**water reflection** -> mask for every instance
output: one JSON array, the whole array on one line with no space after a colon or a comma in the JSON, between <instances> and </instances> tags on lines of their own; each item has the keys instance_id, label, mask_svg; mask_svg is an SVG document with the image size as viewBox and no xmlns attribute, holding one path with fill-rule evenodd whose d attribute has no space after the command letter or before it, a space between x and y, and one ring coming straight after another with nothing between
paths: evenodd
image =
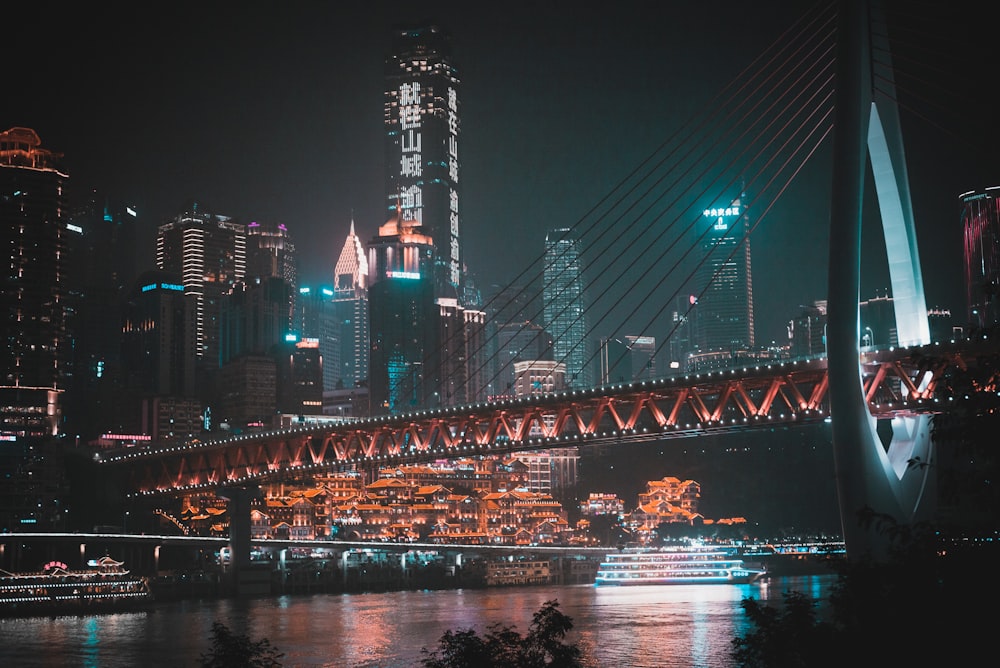
<instances>
[{"instance_id":1,"label":"water reflection","mask_svg":"<svg viewBox=\"0 0 1000 668\"><path fill-rule=\"evenodd\" d=\"M421 648L436 649L440 636L447 630L473 629L482 634L493 623L514 626L519 633L527 634L534 614L546 601L554 599L575 624L569 639L582 647L587 665L596 668L730 668L731 639L749 628L739 602L748 596L761 600L780 600L783 592L793 590L825 597L836 578L832 576L769 579L753 585L694 585L607 587L580 585L335 595L286 596L270 598L185 601L157 604L147 613L28 620L0 619L0 665L121 668L140 666L198 666L200 654L209 649L212 622L221 621L233 631L258 639L265 637L283 656L285 668L414 668L422 659Z\"/></svg>"}]
</instances>

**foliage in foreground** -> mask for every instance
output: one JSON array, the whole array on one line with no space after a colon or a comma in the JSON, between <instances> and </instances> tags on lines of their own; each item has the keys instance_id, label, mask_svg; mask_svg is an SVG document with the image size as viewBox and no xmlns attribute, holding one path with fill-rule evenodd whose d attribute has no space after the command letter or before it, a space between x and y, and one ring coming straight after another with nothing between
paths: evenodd
<instances>
[{"instance_id":1,"label":"foliage in foreground","mask_svg":"<svg viewBox=\"0 0 1000 668\"><path fill-rule=\"evenodd\" d=\"M212 624L212 645L210 651L199 656L202 668L278 668L282 665L279 660L284 654L277 651L266 638L252 642L247 635L233 633L227 626L217 621Z\"/></svg>"},{"instance_id":2,"label":"foliage in foreground","mask_svg":"<svg viewBox=\"0 0 1000 668\"><path fill-rule=\"evenodd\" d=\"M425 668L576 668L581 667L581 651L576 645L564 643L565 636L572 627L572 618L559 611L557 600L546 601L534 615L528 634L524 637L512 627L497 623L490 625L484 636L479 636L472 628L456 631L448 630L440 637L438 650L433 651L423 647L421 665Z\"/></svg>"}]
</instances>

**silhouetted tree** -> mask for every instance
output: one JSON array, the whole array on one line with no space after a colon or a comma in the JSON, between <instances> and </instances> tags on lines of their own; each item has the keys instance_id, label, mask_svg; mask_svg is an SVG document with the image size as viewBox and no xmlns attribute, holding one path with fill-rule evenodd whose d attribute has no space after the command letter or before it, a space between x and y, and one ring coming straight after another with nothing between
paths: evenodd
<instances>
[{"instance_id":1,"label":"silhouetted tree","mask_svg":"<svg viewBox=\"0 0 1000 668\"><path fill-rule=\"evenodd\" d=\"M572 619L558 610L558 601L547 601L534 615L528 634L523 637L511 626L492 624L484 636L480 636L472 629L445 632L440 638L438 650L432 651L422 647L423 658L420 664L425 668L578 668L583 665L580 661L581 651L576 645L564 643L565 636L572 627Z\"/></svg>"},{"instance_id":2,"label":"silhouetted tree","mask_svg":"<svg viewBox=\"0 0 1000 668\"><path fill-rule=\"evenodd\" d=\"M281 664L279 659L285 655L277 651L266 638L252 642L247 635L233 633L227 626L217 621L212 624L212 646L209 652L200 655L201 667L206 668L280 668Z\"/></svg>"}]
</instances>

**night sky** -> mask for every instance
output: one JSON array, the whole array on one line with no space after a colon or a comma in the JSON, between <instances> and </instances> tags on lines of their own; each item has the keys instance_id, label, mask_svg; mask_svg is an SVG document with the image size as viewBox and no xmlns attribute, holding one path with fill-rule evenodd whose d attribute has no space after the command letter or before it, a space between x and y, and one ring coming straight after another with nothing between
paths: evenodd
<instances>
[{"instance_id":1,"label":"night sky","mask_svg":"<svg viewBox=\"0 0 1000 668\"><path fill-rule=\"evenodd\" d=\"M461 178L466 263L482 285L510 282L541 250L546 229L573 224L680 125L705 111L712 97L787 28L807 4L795 1L739 2L627 2L612 3L526 2L312 2L121 4L117 12L94 4L19 3L4 10L5 82L0 127L33 127L47 149L63 153L74 191L98 190L137 205L149 242L150 267L154 229L194 199L206 209L244 221L284 222L301 252L301 281L328 284L352 217L364 242L383 224L382 74L390 27L401 22L434 21L452 32L462 86ZM997 9L986 16L971 3L892 3L903 11L923 15L924 31L904 36L929 64L919 90L935 113L902 114L928 304L963 312L959 193L1000 184L997 131L989 129L997 58L988 31L996 27ZM829 186L828 166L805 174L752 239L758 342L782 338L785 320L826 293ZM888 286L877 270L862 281L870 296Z\"/></svg>"}]
</instances>

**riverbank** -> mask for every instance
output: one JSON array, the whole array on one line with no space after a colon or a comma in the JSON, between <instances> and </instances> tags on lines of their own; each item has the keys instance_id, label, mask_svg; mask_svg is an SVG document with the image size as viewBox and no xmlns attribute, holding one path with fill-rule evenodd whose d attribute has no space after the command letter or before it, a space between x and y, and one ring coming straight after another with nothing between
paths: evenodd
<instances>
[{"instance_id":1,"label":"riverbank","mask_svg":"<svg viewBox=\"0 0 1000 668\"><path fill-rule=\"evenodd\" d=\"M242 594L269 595L331 594L460 589L481 589L520 586L593 584L600 558L549 559L543 576L527 579L514 574L509 581L497 578L488 560L471 558L458 567L435 562L402 566L398 560L374 559L342 569L335 560L308 560L278 568L267 562L254 562L242 588L234 582L230 573L212 570L174 571L150 578L150 587L156 600L161 601L238 596ZM768 554L753 557L753 561L765 570L768 578L836 574L844 555L810 554ZM526 557L523 561L505 562L514 565L524 563L537 571L544 560Z\"/></svg>"}]
</instances>

